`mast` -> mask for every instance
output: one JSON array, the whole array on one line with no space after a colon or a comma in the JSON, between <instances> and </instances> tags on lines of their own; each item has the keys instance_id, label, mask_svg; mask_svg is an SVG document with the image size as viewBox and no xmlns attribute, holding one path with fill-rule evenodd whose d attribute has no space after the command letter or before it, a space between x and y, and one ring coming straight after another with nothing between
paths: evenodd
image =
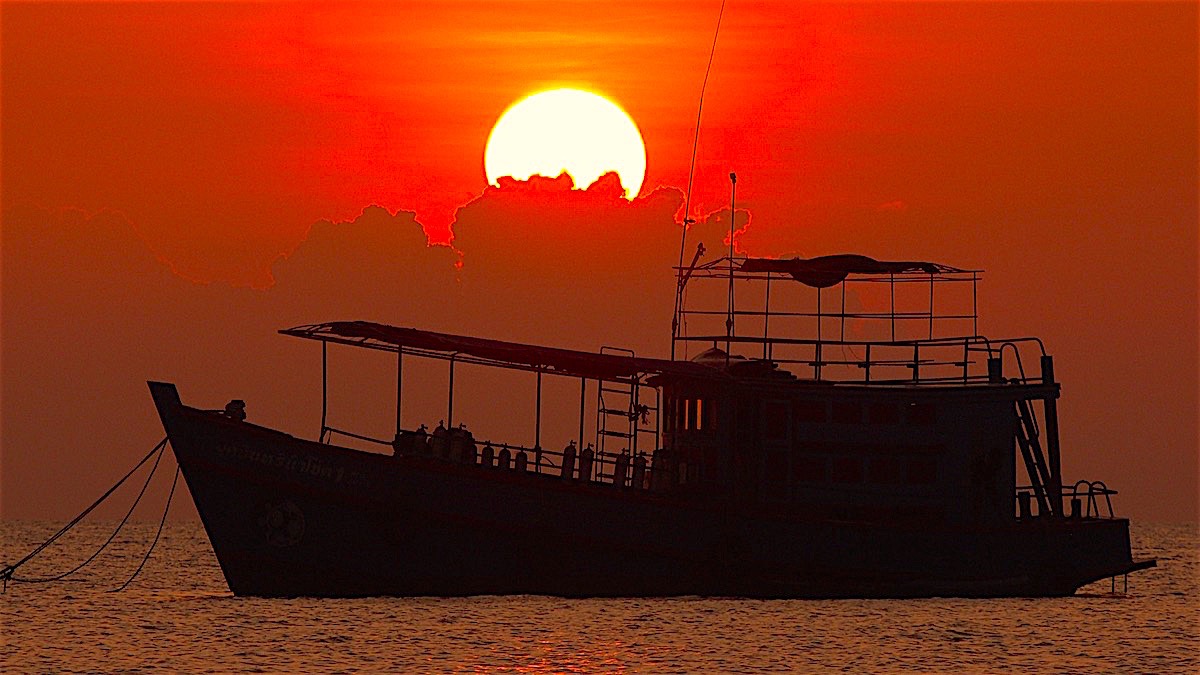
<instances>
[{"instance_id":1,"label":"mast","mask_svg":"<svg viewBox=\"0 0 1200 675\"><path fill-rule=\"evenodd\" d=\"M726 362L727 367L731 348L731 341L734 330L734 306L735 302L734 283L734 238L736 226L736 184L737 178L735 173L731 172L729 176L731 183L730 230L729 237L728 280L727 314L726 325Z\"/></svg>"},{"instance_id":2,"label":"mast","mask_svg":"<svg viewBox=\"0 0 1200 675\"><path fill-rule=\"evenodd\" d=\"M671 360L675 359L676 338L679 334L683 292L686 279L682 270L686 245L687 228L696 221L690 217L690 208L699 135L704 96L715 53L725 2L722 0L709 57L701 89L694 132L693 149L689 170L688 186L685 196L684 215L677 271L677 283L672 322Z\"/></svg>"}]
</instances>

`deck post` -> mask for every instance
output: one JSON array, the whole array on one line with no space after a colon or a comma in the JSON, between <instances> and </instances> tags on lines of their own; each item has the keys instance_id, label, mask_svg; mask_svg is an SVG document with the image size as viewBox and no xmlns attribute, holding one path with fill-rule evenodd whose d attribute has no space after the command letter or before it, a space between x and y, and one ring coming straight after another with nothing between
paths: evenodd
<instances>
[{"instance_id":1,"label":"deck post","mask_svg":"<svg viewBox=\"0 0 1200 675\"><path fill-rule=\"evenodd\" d=\"M1049 395L1043 400L1046 426L1046 446L1050 477L1048 489L1054 514L1061 517L1063 513L1062 481L1060 459L1059 436L1056 401L1053 395ZM1046 385L1055 385L1052 355L1042 355L1041 360L1041 366L1043 381Z\"/></svg>"},{"instance_id":2,"label":"deck post","mask_svg":"<svg viewBox=\"0 0 1200 675\"><path fill-rule=\"evenodd\" d=\"M396 439L400 438L403 430L402 425L402 383L403 361L403 350L398 348L397 353L397 368L396 391Z\"/></svg>"},{"instance_id":3,"label":"deck post","mask_svg":"<svg viewBox=\"0 0 1200 675\"><path fill-rule=\"evenodd\" d=\"M541 448L540 440L542 401L542 369L539 367L536 378L536 402L535 425L535 447Z\"/></svg>"},{"instance_id":4,"label":"deck post","mask_svg":"<svg viewBox=\"0 0 1200 675\"><path fill-rule=\"evenodd\" d=\"M819 381L821 379L822 361L822 302L822 290L819 286L817 289L817 300L816 304L817 310L817 342L815 348L815 379Z\"/></svg>"},{"instance_id":5,"label":"deck post","mask_svg":"<svg viewBox=\"0 0 1200 675\"><path fill-rule=\"evenodd\" d=\"M448 410L446 424L445 428L448 430L453 427L454 384L454 379L455 355L450 356L449 363L449 375L448 398Z\"/></svg>"},{"instance_id":6,"label":"deck post","mask_svg":"<svg viewBox=\"0 0 1200 675\"><path fill-rule=\"evenodd\" d=\"M764 310L763 345L763 359L766 360L770 358L769 341L770 294L771 282L771 273L769 270L766 275Z\"/></svg>"},{"instance_id":7,"label":"deck post","mask_svg":"<svg viewBox=\"0 0 1200 675\"><path fill-rule=\"evenodd\" d=\"M865 361L864 365L865 375L865 381L870 384L871 378L871 344L867 343L865 349Z\"/></svg>"},{"instance_id":8,"label":"deck post","mask_svg":"<svg viewBox=\"0 0 1200 675\"><path fill-rule=\"evenodd\" d=\"M989 355L987 359L988 377L989 383L997 384L1003 382L1003 375L1002 358L998 356L993 357L989 347Z\"/></svg>"},{"instance_id":9,"label":"deck post","mask_svg":"<svg viewBox=\"0 0 1200 675\"><path fill-rule=\"evenodd\" d=\"M328 369L327 364L327 352L328 340L322 340L322 401L321 426L319 438L319 442L324 443L327 426L328 392L327 382L328 380L327 373Z\"/></svg>"},{"instance_id":10,"label":"deck post","mask_svg":"<svg viewBox=\"0 0 1200 675\"><path fill-rule=\"evenodd\" d=\"M840 340L844 342L845 338L846 310L845 304L846 298L846 281L844 278L841 283L841 327Z\"/></svg>"},{"instance_id":11,"label":"deck post","mask_svg":"<svg viewBox=\"0 0 1200 675\"><path fill-rule=\"evenodd\" d=\"M889 313L891 332L891 340L895 341L896 337L895 324L895 313L896 309L895 304L895 277L894 273L889 273L890 307L890 315Z\"/></svg>"},{"instance_id":12,"label":"deck post","mask_svg":"<svg viewBox=\"0 0 1200 675\"><path fill-rule=\"evenodd\" d=\"M934 321L934 276L931 272L929 276L929 339L933 339Z\"/></svg>"},{"instance_id":13,"label":"deck post","mask_svg":"<svg viewBox=\"0 0 1200 675\"><path fill-rule=\"evenodd\" d=\"M581 386L580 395L579 418L579 428L578 441L579 447L584 447L585 417L586 378L580 378Z\"/></svg>"}]
</instances>

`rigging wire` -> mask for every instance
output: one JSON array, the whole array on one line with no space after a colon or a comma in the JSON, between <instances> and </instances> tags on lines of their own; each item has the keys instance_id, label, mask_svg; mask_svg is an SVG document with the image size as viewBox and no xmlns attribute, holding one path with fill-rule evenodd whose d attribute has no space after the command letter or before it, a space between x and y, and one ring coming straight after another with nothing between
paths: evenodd
<instances>
[{"instance_id":1,"label":"rigging wire","mask_svg":"<svg viewBox=\"0 0 1200 675\"><path fill-rule=\"evenodd\" d=\"M115 589L112 589L108 592L119 592L125 589L138 576L149 559L160 538L172 501L180 473L180 467L177 465L170 491L168 497L155 537L145 555L134 572L122 585Z\"/></svg>"},{"instance_id":2,"label":"rigging wire","mask_svg":"<svg viewBox=\"0 0 1200 675\"><path fill-rule=\"evenodd\" d=\"M689 174L687 190L685 194L684 218L679 256L678 268L682 268L685 252L687 231L690 222L695 222L690 219L690 202L693 188L694 172L698 149L698 140L705 92L715 54L724 9L727 0L722 0L715 29L712 43L700 94L694 133L693 148L689 169ZM680 315L682 296L682 269L678 270L679 275L672 326L672 340L671 351L673 360L675 351L675 342L680 324Z\"/></svg>"},{"instance_id":3,"label":"rigging wire","mask_svg":"<svg viewBox=\"0 0 1200 675\"><path fill-rule=\"evenodd\" d=\"M0 579L3 583L3 590L7 590L8 581L13 579L14 572L21 566L42 552L76 525L109 497L145 463L153 456L164 449L169 438L164 437L161 441L152 448L136 465L94 502L44 542L17 562L0 569Z\"/></svg>"},{"instance_id":4,"label":"rigging wire","mask_svg":"<svg viewBox=\"0 0 1200 675\"><path fill-rule=\"evenodd\" d=\"M165 451L165 443L155 447L160 448L154 463L139 493L123 518L109 537L91 556L72 569L54 576L34 578L20 578L13 576L10 580L20 583L47 583L61 580L77 572L95 560L112 542L125 526L144 495L155 473Z\"/></svg>"}]
</instances>

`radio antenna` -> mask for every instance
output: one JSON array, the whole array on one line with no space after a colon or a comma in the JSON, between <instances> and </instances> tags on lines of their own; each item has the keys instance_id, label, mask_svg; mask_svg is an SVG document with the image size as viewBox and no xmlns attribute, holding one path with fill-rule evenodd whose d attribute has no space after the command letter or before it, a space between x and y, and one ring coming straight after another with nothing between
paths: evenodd
<instances>
[{"instance_id":1,"label":"radio antenna","mask_svg":"<svg viewBox=\"0 0 1200 675\"><path fill-rule=\"evenodd\" d=\"M685 195L684 217L677 270L677 288L672 323L671 360L675 359L676 341L679 334L682 305L682 297L685 279L682 269L686 244L686 236L689 225L695 221L690 216L690 203L692 192L704 96L714 57L726 0L722 0L719 11L708 61L700 93L694 134L693 147L689 170L688 186Z\"/></svg>"}]
</instances>

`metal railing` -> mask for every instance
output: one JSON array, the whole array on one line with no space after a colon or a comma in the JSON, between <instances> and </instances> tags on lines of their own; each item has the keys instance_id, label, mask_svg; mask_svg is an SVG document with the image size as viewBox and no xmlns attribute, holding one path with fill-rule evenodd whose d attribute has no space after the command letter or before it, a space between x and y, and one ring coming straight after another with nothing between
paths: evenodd
<instances>
[{"instance_id":1,"label":"metal railing","mask_svg":"<svg viewBox=\"0 0 1200 675\"><path fill-rule=\"evenodd\" d=\"M651 484L652 468L649 454L639 452L635 455L600 451L590 448L576 449L573 455L566 451L488 441L480 442L464 429L448 429L443 436L406 430L396 439L389 441L374 438L326 426L323 440L336 434L391 448L396 455L425 457L449 462L503 470L518 471L580 482L648 489ZM592 452L589 463L586 452Z\"/></svg>"},{"instance_id":2,"label":"metal railing","mask_svg":"<svg viewBox=\"0 0 1200 675\"><path fill-rule=\"evenodd\" d=\"M1116 517L1114 511L1111 498L1119 492L1110 488L1102 481L1079 480L1072 486L1063 486L1061 492L1063 499L1071 504L1068 518L1079 519L1111 519ZM1015 495L1018 518L1025 519L1046 516L1050 514L1034 513L1035 493L1033 486L1017 486ZM1104 508L1102 512L1101 502Z\"/></svg>"},{"instance_id":3,"label":"metal railing","mask_svg":"<svg viewBox=\"0 0 1200 675\"><path fill-rule=\"evenodd\" d=\"M774 348L793 350L790 356L772 356L767 360L780 365L799 365L811 368L814 379L831 382L886 384L961 384L997 382L996 375L989 370L988 360L999 359L999 374L1006 382L1019 383L1041 382L1041 372L1026 371L1022 352L1035 352L1038 357L1047 353L1040 337L1027 337L993 340L981 335L896 341L860 341L787 338L771 338L766 341ZM762 337L708 335L689 337L680 340L714 343L765 344Z\"/></svg>"}]
</instances>

